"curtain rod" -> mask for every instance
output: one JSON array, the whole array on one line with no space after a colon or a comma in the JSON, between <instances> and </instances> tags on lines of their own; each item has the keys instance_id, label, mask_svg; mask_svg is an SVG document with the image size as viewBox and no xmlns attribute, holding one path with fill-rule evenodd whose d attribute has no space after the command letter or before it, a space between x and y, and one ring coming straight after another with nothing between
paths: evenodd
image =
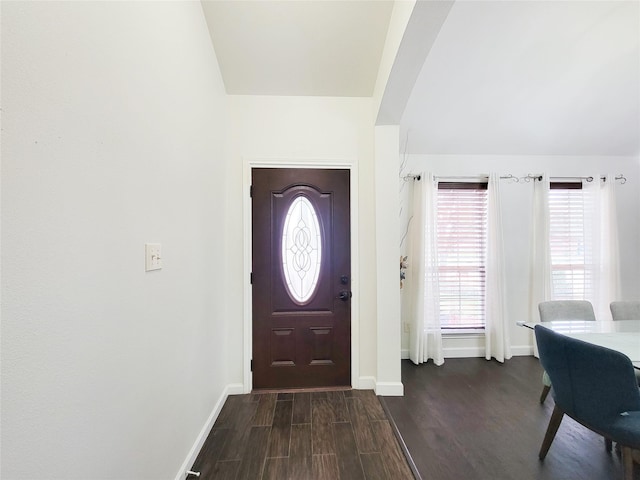
<instances>
[{"instance_id":1,"label":"curtain rod","mask_svg":"<svg viewBox=\"0 0 640 480\"><path fill-rule=\"evenodd\" d=\"M528 183L533 180L538 180L539 182L542 178L542 174L528 174L523 177L517 177L511 174L500 176L500 179L509 179L519 183L521 180ZM454 179L467 180L488 179L488 175L478 175L476 176L435 176L436 179ZM592 182L594 178L591 176L584 177L580 176L569 176L567 177L550 177L551 179L558 180L584 180L588 182ZM421 174L409 174L401 177L403 181L408 181L412 180L421 181ZM614 180L620 180L622 185L628 181L623 174L619 174L614 177ZM604 175L599 178L604 181L607 179Z\"/></svg>"},{"instance_id":2,"label":"curtain rod","mask_svg":"<svg viewBox=\"0 0 640 480\"><path fill-rule=\"evenodd\" d=\"M405 181L414 180L415 180L419 181L421 179L421 175L417 174L409 174L401 178Z\"/></svg>"},{"instance_id":3,"label":"curtain rod","mask_svg":"<svg viewBox=\"0 0 640 480\"><path fill-rule=\"evenodd\" d=\"M469 176L433 176L437 179L464 180L479 180L481 179L485 180L489 178L489 175L479 174L481 175ZM514 179L516 182L520 180L511 174L498 177L501 179Z\"/></svg>"},{"instance_id":4,"label":"curtain rod","mask_svg":"<svg viewBox=\"0 0 640 480\"><path fill-rule=\"evenodd\" d=\"M450 179L454 180L458 179L463 180L472 180L487 179L490 177L487 175L478 175L474 176L434 176L434 178L439 179ZM414 180L418 181L421 180L421 175L417 174L409 174L400 178L405 181ZM500 179L512 179L519 183L520 179L514 176L512 174L508 174L500 177Z\"/></svg>"},{"instance_id":5,"label":"curtain rod","mask_svg":"<svg viewBox=\"0 0 640 480\"><path fill-rule=\"evenodd\" d=\"M584 180L588 182L592 182L595 178L592 176L561 176L559 177L550 177L550 179L559 180ZM532 175L534 174L529 174L525 177L525 181L530 181L531 179L541 181L543 176L540 174ZM619 174L614 177L614 180L620 180L621 184L625 184L627 181L626 177L622 174ZM601 181L606 181L606 176L600 176Z\"/></svg>"}]
</instances>

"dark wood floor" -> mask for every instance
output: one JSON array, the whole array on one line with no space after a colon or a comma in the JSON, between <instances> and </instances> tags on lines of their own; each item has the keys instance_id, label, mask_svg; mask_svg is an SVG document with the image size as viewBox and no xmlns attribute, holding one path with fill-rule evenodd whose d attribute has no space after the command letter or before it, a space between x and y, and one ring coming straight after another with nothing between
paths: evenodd
<instances>
[{"instance_id":1,"label":"dark wood floor","mask_svg":"<svg viewBox=\"0 0 640 480\"><path fill-rule=\"evenodd\" d=\"M229 396L192 469L200 472L200 480L236 479L257 480L263 479L284 480L359 480L414 480L413 475L402 452L386 415L373 391L346 390L342 391L295 393L270 393Z\"/></svg>"},{"instance_id":2,"label":"dark wood floor","mask_svg":"<svg viewBox=\"0 0 640 480\"><path fill-rule=\"evenodd\" d=\"M606 452L603 439L565 416L556 437L544 462L540 462L537 455L553 408L553 400L550 395L544 405L539 404L542 369L534 357L515 357L503 364L482 359L447 359L443 366L437 367L430 363L416 366L409 361L402 361L402 379L405 390L405 397L383 397L382 401L396 424L423 480L511 480L599 480L622 479L622 468L619 454ZM636 466L635 479L640 480L640 468Z\"/></svg>"}]
</instances>

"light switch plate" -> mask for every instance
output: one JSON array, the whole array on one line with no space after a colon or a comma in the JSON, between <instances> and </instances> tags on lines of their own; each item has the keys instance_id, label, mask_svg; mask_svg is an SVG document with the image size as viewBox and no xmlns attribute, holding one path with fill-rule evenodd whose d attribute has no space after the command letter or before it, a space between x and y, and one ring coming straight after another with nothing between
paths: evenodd
<instances>
[{"instance_id":1,"label":"light switch plate","mask_svg":"<svg viewBox=\"0 0 640 480\"><path fill-rule=\"evenodd\" d=\"M161 244L157 243L146 243L145 246L145 271L157 270L162 268L162 263Z\"/></svg>"}]
</instances>

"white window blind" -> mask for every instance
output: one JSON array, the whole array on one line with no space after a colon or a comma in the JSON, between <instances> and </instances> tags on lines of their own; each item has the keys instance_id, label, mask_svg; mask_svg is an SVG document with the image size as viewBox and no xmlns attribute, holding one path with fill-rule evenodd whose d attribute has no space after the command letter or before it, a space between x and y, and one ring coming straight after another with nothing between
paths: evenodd
<instances>
[{"instance_id":1,"label":"white window blind","mask_svg":"<svg viewBox=\"0 0 640 480\"><path fill-rule=\"evenodd\" d=\"M585 212L589 207L580 183L568 184L552 184L549 193L550 243L552 286L552 299L557 300L582 300L592 298L593 275L590 266L592 262L592 246L586 231Z\"/></svg>"},{"instance_id":2,"label":"white window blind","mask_svg":"<svg viewBox=\"0 0 640 480\"><path fill-rule=\"evenodd\" d=\"M485 325L485 270L487 223L487 183L440 183L438 188L437 221L438 265L440 296L440 321L442 329L482 329Z\"/></svg>"}]
</instances>

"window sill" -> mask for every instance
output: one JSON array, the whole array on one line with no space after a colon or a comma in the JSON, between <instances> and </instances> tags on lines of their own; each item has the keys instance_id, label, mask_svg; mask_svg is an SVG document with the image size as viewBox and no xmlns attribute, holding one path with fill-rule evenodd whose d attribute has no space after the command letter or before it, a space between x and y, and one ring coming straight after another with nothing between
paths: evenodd
<instances>
[{"instance_id":1,"label":"window sill","mask_svg":"<svg viewBox=\"0 0 640 480\"><path fill-rule=\"evenodd\" d=\"M462 337L485 337L485 329L442 329L442 333L443 337L453 337L457 338Z\"/></svg>"}]
</instances>

